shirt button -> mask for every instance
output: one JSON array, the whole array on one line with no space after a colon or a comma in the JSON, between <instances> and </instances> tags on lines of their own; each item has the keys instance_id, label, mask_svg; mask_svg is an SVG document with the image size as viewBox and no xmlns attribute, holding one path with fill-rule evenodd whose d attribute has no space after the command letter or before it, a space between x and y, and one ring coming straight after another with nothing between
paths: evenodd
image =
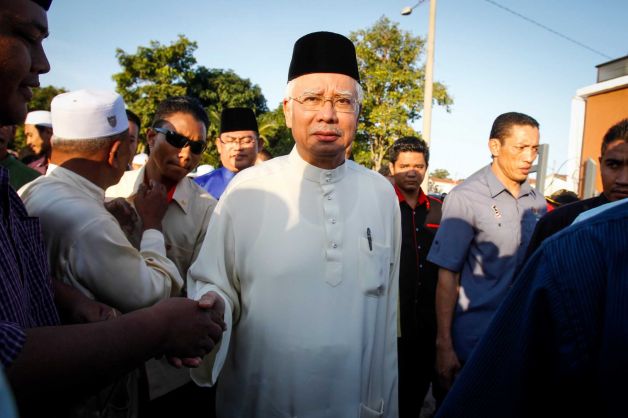
<instances>
[{"instance_id":1,"label":"shirt button","mask_svg":"<svg viewBox=\"0 0 628 418\"><path fill-rule=\"evenodd\" d=\"M338 247L337 243L333 242L332 243L332 248L336 249Z\"/></svg>"},{"instance_id":2,"label":"shirt button","mask_svg":"<svg viewBox=\"0 0 628 418\"><path fill-rule=\"evenodd\" d=\"M416 232L420 231L419 230L419 228L416 228Z\"/></svg>"},{"instance_id":3,"label":"shirt button","mask_svg":"<svg viewBox=\"0 0 628 418\"><path fill-rule=\"evenodd\" d=\"M336 224L336 220L337 219L333 218L331 220L330 218L330 222L333 224Z\"/></svg>"},{"instance_id":4,"label":"shirt button","mask_svg":"<svg viewBox=\"0 0 628 418\"><path fill-rule=\"evenodd\" d=\"M421 264L419 264L419 268L423 268L423 265Z\"/></svg>"},{"instance_id":5,"label":"shirt button","mask_svg":"<svg viewBox=\"0 0 628 418\"><path fill-rule=\"evenodd\" d=\"M327 195L327 200L332 200L332 196L330 194L328 197Z\"/></svg>"}]
</instances>

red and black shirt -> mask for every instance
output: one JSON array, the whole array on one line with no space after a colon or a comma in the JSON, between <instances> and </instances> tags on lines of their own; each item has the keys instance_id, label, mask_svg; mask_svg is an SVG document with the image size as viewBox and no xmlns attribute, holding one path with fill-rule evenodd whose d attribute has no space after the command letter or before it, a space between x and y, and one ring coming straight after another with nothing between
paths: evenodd
<instances>
[{"instance_id":1,"label":"red and black shirt","mask_svg":"<svg viewBox=\"0 0 628 418\"><path fill-rule=\"evenodd\" d=\"M442 212L442 202L438 199L426 195L420 189L417 205L412 208L407 202L400 190L395 185L395 190L399 199L401 215L402 237L400 264L399 287L401 331L402 337L415 338L420 334L431 333L436 333L435 304L435 295L438 276L438 266L426 260L435 235L440 224Z\"/></svg>"}]
</instances>

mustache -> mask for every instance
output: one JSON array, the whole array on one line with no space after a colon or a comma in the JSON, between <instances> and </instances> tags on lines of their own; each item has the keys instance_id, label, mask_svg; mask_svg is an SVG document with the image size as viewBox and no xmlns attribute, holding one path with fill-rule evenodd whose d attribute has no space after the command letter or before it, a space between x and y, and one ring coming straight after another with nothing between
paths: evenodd
<instances>
[{"instance_id":1,"label":"mustache","mask_svg":"<svg viewBox=\"0 0 628 418\"><path fill-rule=\"evenodd\" d=\"M331 132L336 135L341 136L343 136L344 132L343 130L335 126L331 126L322 125L308 129L308 134L314 134L317 132Z\"/></svg>"}]
</instances>

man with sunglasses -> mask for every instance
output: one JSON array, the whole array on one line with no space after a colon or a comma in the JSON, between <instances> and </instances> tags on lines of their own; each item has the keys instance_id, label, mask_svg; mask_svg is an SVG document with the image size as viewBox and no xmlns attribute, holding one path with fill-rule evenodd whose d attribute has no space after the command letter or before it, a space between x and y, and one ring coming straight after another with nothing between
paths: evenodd
<instances>
[{"instance_id":1,"label":"man with sunglasses","mask_svg":"<svg viewBox=\"0 0 628 418\"><path fill-rule=\"evenodd\" d=\"M137 170L126 172L118 184L107 189L107 198L124 198L130 205L134 203L142 186L154 181L164 185L167 191L168 201L166 212L162 220L162 232L164 236L167 257L173 261L182 277L186 276L190 266L197 256L204 239L209 220L217 201L187 176L197 165L206 146L206 138L209 119L201 104L194 98L182 96L166 99L158 105L151 127L147 131L147 142L150 148L150 156L145 166ZM191 382L188 370L172 368L164 359L148 361L147 366L150 402L147 406L146 416L166 415L171 414L193 417L201 404L210 401L205 391ZM128 237L137 246L141 237L142 224L134 217L135 222ZM181 399L195 399L199 402L182 402Z\"/></svg>"},{"instance_id":2,"label":"man with sunglasses","mask_svg":"<svg viewBox=\"0 0 628 418\"><path fill-rule=\"evenodd\" d=\"M221 114L221 121L220 134L215 143L220 156L222 167L202 176L197 177L195 181L215 198L219 199L229 183L237 173L255 164L260 147L259 140L258 126L253 110L248 108L224 108Z\"/></svg>"},{"instance_id":3,"label":"man with sunglasses","mask_svg":"<svg viewBox=\"0 0 628 418\"><path fill-rule=\"evenodd\" d=\"M362 94L354 45L343 35L321 31L300 38L295 44L283 106L285 118L296 144L291 153L250 168L237 175L222 196L211 221L202 250L188 274L188 295L195 299L208 291L217 291L224 299L226 328L220 349L191 375L198 384L212 384L220 371L216 397L217 417L397 417L397 302L400 244L400 208L392 186L384 177L345 158L345 149L355 138Z\"/></svg>"}]
</instances>

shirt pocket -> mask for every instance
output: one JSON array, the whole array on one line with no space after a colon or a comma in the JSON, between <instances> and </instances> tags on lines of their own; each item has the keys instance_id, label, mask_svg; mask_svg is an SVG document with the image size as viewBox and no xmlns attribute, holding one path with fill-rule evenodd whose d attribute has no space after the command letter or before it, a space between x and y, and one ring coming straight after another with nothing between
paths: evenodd
<instances>
[{"instance_id":1,"label":"shirt pocket","mask_svg":"<svg viewBox=\"0 0 628 418\"><path fill-rule=\"evenodd\" d=\"M366 296L373 297L381 297L385 292L390 270L390 246L383 245L373 241L369 242L368 238L360 237L359 246L358 269L359 277L362 289Z\"/></svg>"}]
</instances>

